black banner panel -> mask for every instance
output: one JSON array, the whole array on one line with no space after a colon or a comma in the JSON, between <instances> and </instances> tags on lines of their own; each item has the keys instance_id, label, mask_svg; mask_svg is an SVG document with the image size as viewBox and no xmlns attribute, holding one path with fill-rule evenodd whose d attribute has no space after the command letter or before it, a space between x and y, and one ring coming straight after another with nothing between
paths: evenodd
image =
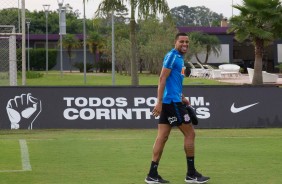
<instances>
[{"instance_id":1,"label":"black banner panel","mask_svg":"<svg viewBox=\"0 0 282 184\"><path fill-rule=\"evenodd\" d=\"M125 87L0 87L0 129L53 129L62 128L66 129L123 128L157 128L158 118L152 117L151 112L156 102L157 86L143 87L130 87ZM185 86L183 92L186 97L190 100L192 106L195 108L199 122L198 128L243 128L266 127L282 127L282 89L275 87L227 86Z\"/></svg>"}]
</instances>

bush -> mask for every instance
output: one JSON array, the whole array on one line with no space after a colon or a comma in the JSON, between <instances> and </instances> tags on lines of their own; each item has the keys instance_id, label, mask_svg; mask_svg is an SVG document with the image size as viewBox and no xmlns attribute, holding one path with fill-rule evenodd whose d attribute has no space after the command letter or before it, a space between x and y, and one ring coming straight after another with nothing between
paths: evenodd
<instances>
[{"instance_id":1,"label":"bush","mask_svg":"<svg viewBox=\"0 0 282 184\"><path fill-rule=\"evenodd\" d=\"M282 72L282 63L279 64L274 67L278 69L281 74Z\"/></svg>"},{"instance_id":2,"label":"bush","mask_svg":"<svg viewBox=\"0 0 282 184\"><path fill-rule=\"evenodd\" d=\"M30 49L29 55L30 53L30 69L33 70L42 71L46 70L46 49L42 48L38 49ZM48 69L52 69L56 64L57 56L57 50L55 49L48 49ZM21 58L22 53L21 49L17 49L17 58ZM28 66L28 55L26 50L26 66ZM20 66L22 65L21 60L22 59L19 59L17 65Z\"/></svg>"},{"instance_id":3,"label":"bush","mask_svg":"<svg viewBox=\"0 0 282 184\"><path fill-rule=\"evenodd\" d=\"M26 71L26 78L29 79L40 78L44 76L44 74L42 73L31 71ZM22 78L22 72L18 72L18 74L17 72L18 78Z\"/></svg>"},{"instance_id":4,"label":"bush","mask_svg":"<svg viewBox=\"0 0 282 184\"><path fill-rule=\"evenodd\" d=\"M112 66L110 65L112 65L111 62L107 61L100 61L95 64L95 69L96 67L99 71L100 72L106 73L109 69L111 69Z\"/></svg>"},{"instance_id":5,"label":"bush","mask_svg":"<svg viewBox=\"0 0 282 184\"><path fill-rule=\"evenodd\" d=\"M79 69L80 72L84 72L84 63L82 62L76 62L73 66ZM94 65L90 63L86 63L86 72L92 72L93 66Z\"/></svg>"}]
</instances>

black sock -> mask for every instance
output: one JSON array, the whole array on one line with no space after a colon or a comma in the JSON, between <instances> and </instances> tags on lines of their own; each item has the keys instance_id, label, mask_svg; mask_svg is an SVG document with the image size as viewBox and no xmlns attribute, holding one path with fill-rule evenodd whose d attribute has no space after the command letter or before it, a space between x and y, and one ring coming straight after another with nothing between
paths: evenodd
<instances>
[{"instance_id":1,"label":"black sock","mask_svg":"<svg viewBox=\"0 0 282 184\"><path fill-rule=\"evenodd\" d=\"M150 176L154 177L158 175L157 168L158 170L158 163L153 161L152 160L151 165L149 173L149 177Z\"/></svg>"},{"instance_id":2,"label":"black sock","mask_svg":"<svg viewBox=\"0 0 282 184\"><path fill-rule=\"evenodd\" d=\"M190 175L194 175L196 170L194 164L194 157L186 157L187 161L187 170L188 168L187 174Z\"/></svg>"}]
</instances>

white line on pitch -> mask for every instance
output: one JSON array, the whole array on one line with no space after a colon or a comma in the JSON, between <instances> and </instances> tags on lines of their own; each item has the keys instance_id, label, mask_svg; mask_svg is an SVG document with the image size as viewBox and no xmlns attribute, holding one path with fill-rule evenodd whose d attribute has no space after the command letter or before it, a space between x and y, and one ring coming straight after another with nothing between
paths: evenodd
<instances>
[{"instance_id":1,"label":"white line on pitch","mask_svg":"<svg viewBox=\"0 0 282 184\"><path fill-rule=\"evenodd\" d=\"M30 171L32 170L29 158L29 153L26 141L27 140L21 139L19 141L21 153L22 165L23 171Z\"/></svg>"},{"instance_id":2,"label":"white line on pitch","mask_svg":"<svg viewBox=\"0 0 282 184\"><path fill-rule=\"evenodd\" d=\"M0 173L7 172L17 172L32 171L31 166L29 158L29 154L27 145L26 140L22 139L20 139L19 142L21 154L22 166L22 170L0 170Z\"/></svg>"}]
</instances>

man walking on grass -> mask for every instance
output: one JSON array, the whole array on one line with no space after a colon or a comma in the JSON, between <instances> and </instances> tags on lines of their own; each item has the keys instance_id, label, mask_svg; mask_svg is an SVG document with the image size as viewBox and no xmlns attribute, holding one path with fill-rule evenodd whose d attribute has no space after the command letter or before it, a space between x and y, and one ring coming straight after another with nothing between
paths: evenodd
<instances>
[{"instance_id":1,"label":"man walking on grass","mask_svg":"<svg viewBox=\"0 0 282 184\"><path fill-rule=\"evenodd\" d=\"M157 95L157 103L152 112L155 117L160 116L158 126L158 134L154 144L152 160L149 172L144 181L149 184L160 183L170 183L159 175L157 170L165 144L168 139L172 127L177 126L184 136L184 150L186 155L187 165L187 171L185 179L185 183L206 183L209 179L209 177L205 177L196 170L194 164L194 153L195 151L194 146L195 134L193 126L185 106L190 104L189 102L182 93L182 84L185 73L184 61L183 56L187 52L189 45L189 39L186 33L178 33L175 37L175 48L168 52L164 58L163 65L159 79Z\"/></svg>"}]
</instances>

